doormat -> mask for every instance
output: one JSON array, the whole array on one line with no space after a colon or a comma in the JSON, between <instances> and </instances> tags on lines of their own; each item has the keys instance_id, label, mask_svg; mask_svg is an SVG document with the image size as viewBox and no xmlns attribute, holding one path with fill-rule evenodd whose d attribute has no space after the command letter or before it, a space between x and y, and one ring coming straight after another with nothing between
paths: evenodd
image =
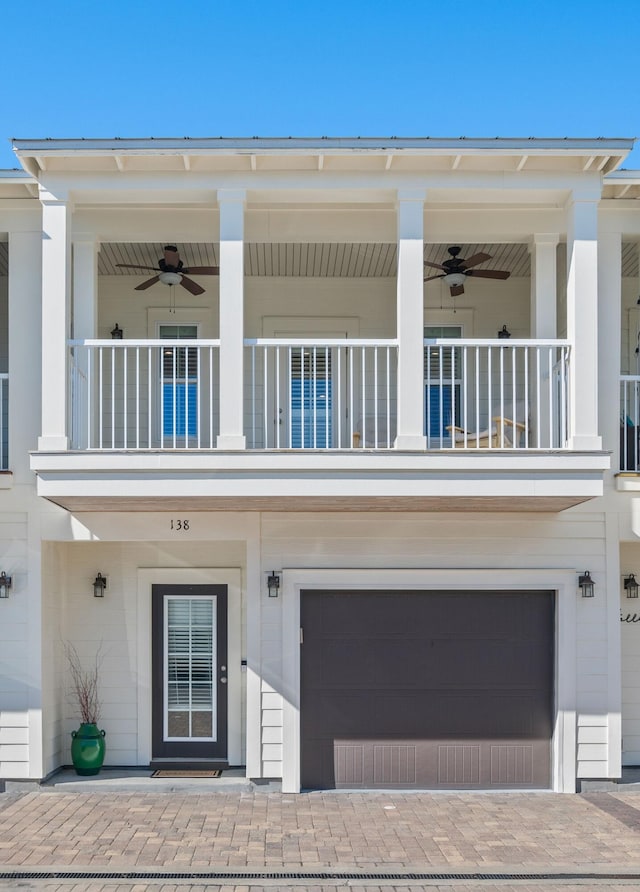
<instances>
[{"instance_id":1,"label":"doormat","mask_svg":"<svg viewBox=\"0 0 640 892\"><path fill-rule=\"evenodd\" d=\"M188 770L154 770L151 775L152 778L220 778L222 771L218 769L210 770Z\"/></svg>"}]
</instances>

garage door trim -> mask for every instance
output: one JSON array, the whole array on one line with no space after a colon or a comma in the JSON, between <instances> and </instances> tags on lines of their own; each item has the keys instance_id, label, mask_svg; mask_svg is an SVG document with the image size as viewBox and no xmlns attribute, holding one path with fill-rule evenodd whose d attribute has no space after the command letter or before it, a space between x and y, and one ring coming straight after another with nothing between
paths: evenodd
<instances>
[{"instance_id":1,"label":"garage door trim","mask_svg":"<svg viewBox=\"0 0 640 892\"><path fill-rule=\"evenodd\" d=\"M345 569L341 570L284 568L282 572L283 648L283 792L300 793L300 759L301 747L300 724L300 593L302 589L379 589L454 590L467 589L505 591L517 596L518 591L542 589L556 591L556 605L554 695L555 709L554 732L552 740L552 790L559 792L576 792L576 732L575 728L576 694L575 660L576 650L576 579L574 570L518 569L514 570L460 569L440 570L422 569Z\"/></svg>"}]
</instances>

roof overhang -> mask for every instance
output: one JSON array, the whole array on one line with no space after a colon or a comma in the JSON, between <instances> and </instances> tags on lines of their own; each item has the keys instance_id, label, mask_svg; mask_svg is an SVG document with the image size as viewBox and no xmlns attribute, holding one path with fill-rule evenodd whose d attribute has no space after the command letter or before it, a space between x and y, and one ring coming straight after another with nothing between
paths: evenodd
<instances>
[{"instance_id":1,"label":"roof overhang","mask_svg":"<svg viewBox=\"0 0 640 892\"><path fill-rule=\"evenodd\" d=\"M298 169L307 170L425 171L464 170L546 171L557 170L576 172L585 171L607 173L616 169L633 148L634 139L507 138L355 137L316 137L184 138L109 139L13 139L14 151L27 171L36 177L43 171L165 170L240 171Z\"/></svg>"}]
</instances>

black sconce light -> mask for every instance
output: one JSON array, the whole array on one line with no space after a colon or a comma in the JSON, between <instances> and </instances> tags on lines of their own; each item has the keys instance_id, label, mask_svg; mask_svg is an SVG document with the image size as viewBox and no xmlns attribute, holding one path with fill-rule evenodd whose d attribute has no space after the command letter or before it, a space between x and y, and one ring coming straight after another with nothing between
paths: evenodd
<instances>
[{"instance_id":1,"label":"black sconce light","mask_svg":"<svg viewBox=\"0 0 640 892\"><path fill-rule=\"evenodd\" d=\"M111 331L111 338L120 340L123 339L124 331L119 326L116 321L115 327Z\"/></svg>"},{"instance_id":2,"label":"black sconce light","mask_svg":"<svg viewBox=\"0 0 640 892\"><path fill-rule=\"evenodd\" d=\"M583 574L579 576L578 583L583 598L594 598L595 585L588 570L585 570Z\"/></svg>"},{"instance_id":3,"label":"black sconce light","mask_svg":"<svg viewBox=\"0 0 640 892\"><path fill-rule=\"evenodd\" d=\"M104 598L104 593L107 586L107 580L99 571L93 583L93 596L96 598Z\"/></svg>"},{"instance_id":4,"label":"black sconce light","mask_svg":"<svg viewBox=\"0 0 640 892\"><path fill-rule=\"evenodd\" d=\"M508 339L511 337L511 333L508 330L506 324L502 325L502 329L497 332L497 337L500 339Z\"/></svg>"},{"instance_id":5,"label":"black sconce light","mask_svg":"<svg viewBox=\"0 0 640 892\"><path fill-rule=\"evenodd\" d=\"M267 580L267 584L268 594L269 598L276 598L279 596L280 582L280 575L272 570L270 575L268 575Z\"/></svg>"},{"instance_id":6,"label":"black sconce light","mask_svg":"<svg viewBox=\"0 0 640 892\"><path fill-rule=\"evenodd\" d=\"M5 599L9 597L9 591L12 586L12 580L11 576L7 576L4 570L0 574L0 598Z\"/></svg>"},{"instance_id":7,"label":"black sconce light","mask_svg":"<svg viewBox=\"0 0 640 892\"><path fill-rule=\"evenodd\" d=\"M627 598L632 599L637 599L639 595L639 585L633 573L630 573L628 576L624 577L623 583Z\"/></svg>"}]
</instances>

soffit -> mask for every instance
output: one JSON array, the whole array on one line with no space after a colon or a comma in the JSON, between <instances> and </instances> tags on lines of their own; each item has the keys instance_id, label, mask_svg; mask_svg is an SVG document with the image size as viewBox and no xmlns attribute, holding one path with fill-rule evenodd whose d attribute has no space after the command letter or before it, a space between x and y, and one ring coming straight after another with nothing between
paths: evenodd
<instances>
[{"instance_id":1,"label":"soffit","mask_svg":"<svg viewBox=\"0 0 640 892\"><path fill-rule=\"evenodd\" d=\"M397 244L390 243L246 243L245 248L245 275L252 277L329 277L350 278L395 277L397 273ZM100 275L135 275L137 271L118 268L117 263L132 263L156 267L163 248L162 243L104 243L99 253L98 270ZM530 261L527 244L485 244L475 243L461 245L461 257L468 257L478 252L489 253L493 258L482 265L482 269L505 269L516 277L528 276L530 272ZM211 243L191 243L179 246L181 258L187 268L191 265L219 265L218 245ZM448 257L447 245L425 245L424 259L439 264Z\"/></svg>"}]
</instances>

